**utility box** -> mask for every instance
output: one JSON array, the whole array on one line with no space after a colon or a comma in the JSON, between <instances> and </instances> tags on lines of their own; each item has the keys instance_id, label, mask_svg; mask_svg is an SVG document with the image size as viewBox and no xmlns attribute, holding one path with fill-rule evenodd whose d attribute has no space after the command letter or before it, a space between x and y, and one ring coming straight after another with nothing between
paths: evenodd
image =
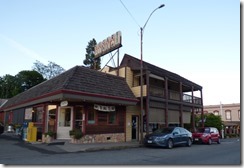
<instances>
[{"instance_id":1,"label":"utility box","mask_svg":"<svg viewBox=\"0 0 244 168\"><path fill-rule=\"evenodd\" d=\"M35 127L33 122L29 122L27 132L27 141L30 142L36 142L37 136L37 127Z\"/></svg>"}]
</instances>

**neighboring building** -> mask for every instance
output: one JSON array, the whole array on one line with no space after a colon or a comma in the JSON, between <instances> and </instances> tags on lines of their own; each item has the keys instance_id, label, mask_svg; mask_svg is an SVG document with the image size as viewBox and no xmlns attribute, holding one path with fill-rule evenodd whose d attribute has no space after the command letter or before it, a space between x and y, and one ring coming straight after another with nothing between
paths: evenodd
<instances>
[{"instance_id":1,"label":"neighboring building","mask_svg":"<svg viewBox=\"0 0 244 168\"><path fill-rule=\"evenodd\" d=\"M143 125L144 134L149 133L156 129L160 127L175 126L175 125L185 127L189 129L194 129L195 125L194 116L198 112L203 114L202 91L202 87L199 85L174 73L168 71L143 61L143 101L144 113L143 118L144 122ZM141 87L140 78L140 60L129 55L125 54L123 59L118 69L115 68L107 67L102 70L103 72L124 77L127 83L136 97L140 100L141 95L140 94ZM140 103L138 103L137 106L127 106L126 121L126 141L139 140L140 121L141 114L140 113Z\"/></svg>"},{"instance_id":2,"label":"neighboring building","mask_svg":"<svg viewBox=\"0 0 244 168\"><path fill-rule=\"evenodd\" d=\"M123 78L89 69L89 68L78 66L75 67L53 78L35 86L26 91L15 96L7 101L0 109L1 116L4 115L4 123L7 124L11 123L16 124L26 122L33 122L38 131L37 138L41 139L43 133L50 131L56 132L56 139L70 139L69 131L75 128L80 128L85 136L82 138L82 142L86 143L97 142L125 142L126 134L125 122L126 118L126 106L133 106L137 104L138 100L137 100L128 86L124 78Z\"/></svg>"},{"instance_id":3,"label":"neighboring building","mask_svg":"<svg viewBox=\"0 0 244 168\"><path fill-rule=\"evenodd\" d=\"M220 115L224 125L224 133L227 134L240 134L240 122L241 118L240 109L240 103L235 103L231 104L227 104L211 105L204 106L204 113L212 113L216 115Z\"/></svg>"}]
</instances>

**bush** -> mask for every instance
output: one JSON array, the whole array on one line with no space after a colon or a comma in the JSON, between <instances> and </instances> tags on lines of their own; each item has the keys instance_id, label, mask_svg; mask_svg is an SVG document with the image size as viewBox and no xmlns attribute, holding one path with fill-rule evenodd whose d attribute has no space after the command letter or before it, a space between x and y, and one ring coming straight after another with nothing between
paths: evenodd
<instances>
[{"instance_id":1,"label":"bush","mask_svg":"<svg viewBox=\"0 0 244 168\"><path fill-rule=\"evenodd\" d=\"M82 131L79 129L72 129L74 130L70 130L69 134L71 135L69 136L74 136L75 139L81 139L83 135L82 136Z\"/></svg>"}]
</instances>

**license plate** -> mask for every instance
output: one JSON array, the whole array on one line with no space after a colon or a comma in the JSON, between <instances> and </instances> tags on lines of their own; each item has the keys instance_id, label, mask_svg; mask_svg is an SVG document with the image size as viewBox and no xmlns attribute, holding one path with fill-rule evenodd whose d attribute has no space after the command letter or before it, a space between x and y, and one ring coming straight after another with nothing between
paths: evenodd
<instances>
[{"instance_id":1,"label":"license plate","mask_svg":"<svg viewBox=\"0 0 244 168\"><path fill-rule=\"evenodd\" d=\"M196 138L195 137L195 141L198 141L200 139Z\"/></svg>"},{"instance_id":2,"label":"license plate","mask_svg":"<svg viewBox=\"0 0 244 168\"><path fill-rule=\"evenodd\" d=\"M150 140L148 140L148 143L152 143L152 141Z\"/></svg>"}]
</instances>

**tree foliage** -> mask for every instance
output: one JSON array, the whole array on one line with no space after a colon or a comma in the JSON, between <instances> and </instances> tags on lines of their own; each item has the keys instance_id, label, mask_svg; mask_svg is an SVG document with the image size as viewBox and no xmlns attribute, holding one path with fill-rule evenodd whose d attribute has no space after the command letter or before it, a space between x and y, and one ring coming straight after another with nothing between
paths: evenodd
<instances>
[{"instance_id":1,"label":"tree foliage","mask_svg":"<svg viewBox=\"0 0 244 168\"><path fill-rule=\"evenodd\" d=\"M215 115L212 113L208 114L204 114L204 119L205 121L204 126L207 127L214 127L218 129L219 130L223 129L222 128L223 122L221 118L221 116L217 115ZM201 120L201 116L197 116L195 122L196 120L196 123L200 121Z\"/></svg>"},{"instance_id":2,"label":"tree foliage","mask_svg":"<svg viewBox=\"0 0 244 168\"><path fill-rule=\"evenodd\" d=\"M87 47L86 46L86 51L85 60L84 58L83 62L85 66L90 68L91 69L97 69L97 70L101 68L101 62L100 58L94 59L95 57L94 52L96 44L97 44L95 39L93 37L93 39L89 41Z\"/></svg>"},{"instance_id":3,"label":"tree foliage","mask_svg":"<svg viewBox=\"0 0 244 168\"><path fill-rule=\"evenodd\" d=\"M8 74L2 77L0 77L0 98L10 98L40 83L44 81L44 80L43 76L39 73L33 70L29 71L25 70L26 71L21 71L16 75L15 76L9 75Z\"/></svg>"},{"instance_id":4,"label":"tree foliage","mask_svg":"<svg viewBox=\"0 0 244 168\"><path fill-rule=\"evenodd\" d=\"M40 62L41 61L37 61L34 63L33 70L34 70L38 72L46 79L47 79L47 80L52 78L60 74L66 70L57 64L53 62L49 61L48 65L46 65Z\"/></svg>"}]
</instances>

